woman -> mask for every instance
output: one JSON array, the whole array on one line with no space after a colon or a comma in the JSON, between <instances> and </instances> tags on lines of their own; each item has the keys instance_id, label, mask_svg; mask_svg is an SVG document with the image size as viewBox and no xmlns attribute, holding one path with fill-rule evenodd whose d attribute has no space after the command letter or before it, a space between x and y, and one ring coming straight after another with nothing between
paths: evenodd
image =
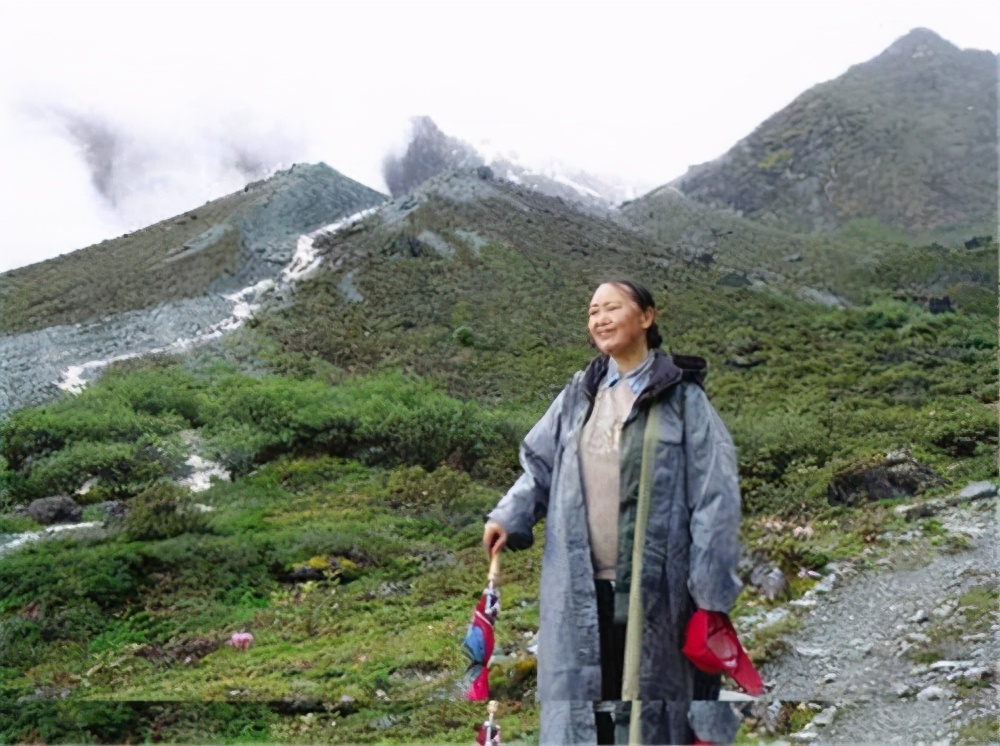
<instances>
[{"instance_id":1,"label":"woman","mask_svg":"<svg viewBox=\"0 0 1000 746\"><path fill-rule=\"evenodd\" d=\"M627 738L630 703L606 704L620 699L625 630L628 613L635 520L646 420L655 402L660 420L654 463L651 504L642 555L642 655L639 673L642 744L731 743L740 719L727 703L717 701L721 677L701 674L682 653L685 628L696 608L728 613L742 586L736 575L740 505L737 465L732 439L701 387L705 364L701 358L668 355L659 349L662 341L655 322L655 302L647 289L629 280L601 283L590 301L588 328L592 346L600 353L568 383L521 444L520 461L524 471L487 518L483 540L488 552L524 549L533 543L532 525L545 516L545 546L541 572L537 699L541 702L540 744L621 743Z\"/></svg>"}]
</instances>

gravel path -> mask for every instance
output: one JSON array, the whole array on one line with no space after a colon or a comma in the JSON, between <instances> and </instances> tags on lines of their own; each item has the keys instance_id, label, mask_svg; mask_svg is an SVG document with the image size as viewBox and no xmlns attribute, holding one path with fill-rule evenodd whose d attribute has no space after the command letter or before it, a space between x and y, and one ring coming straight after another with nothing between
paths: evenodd
<instances>
[{"instance_id":1,"label":"gravel path","mask_svg":"<svg viewBox=\"0 0 1000 746\"><path fill-rule=\"evenodd\" d=\"M800 702L821 715L801 731L785 736L789 743L842 744L848 743L957 744L960 727L976 719L1000 717L997 680L1000 645L1000 625L996 607L984 625L987 631L970 634L958 598L972 587L988 585L997 588L998 546L996 497L942 511L935 518L951 537L962 537L966 547L950 552L943 547L955 540L945 537L937 547L918 529L892 538L890 547L866 569L839 568L830 591L812 596L815 603L802 617L802 628L787 636L788 652L760 669L769 686L768 696L754 706L767 723L766 706L774 713L781 707L775 700ZM946 659L917 664L911 656L936 648Z\"/></svg>"}]
</instances>

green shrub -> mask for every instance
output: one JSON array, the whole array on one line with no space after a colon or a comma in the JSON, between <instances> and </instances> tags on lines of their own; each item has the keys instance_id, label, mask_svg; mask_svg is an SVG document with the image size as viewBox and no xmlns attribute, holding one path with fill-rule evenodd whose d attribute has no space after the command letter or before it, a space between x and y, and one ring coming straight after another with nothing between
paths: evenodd
<instances>
[{"instance_id":1,"label":"green shrub","mask_svg":"<svg viewBox=\"0 0 1000 746\"><path fill-rule=\"evenodd\" d=\"M864 330L901 329L918 309L900 301L884 300L875 303L860 312L859 324Z\"/></svg>"},{"instance_id":2,"label":"green shrub","mask_svg":"<svg viewBox=\"0 0 1000 746\"><path fill-rule=\"evenodd\" d=\"M144 413L138 413L118 402L106 402L102 400L79 401L68 399L51 406L17 410L0 425L0 444L9 469L19 471L32 461L48 456L68 446L85 442L111 443L115 442L134 443L145 435L164 436L175 432L184 426L184 421L177 415L154 416Z\"/></svg>"},{"instance_id":3,"label":"green shrub","mask_svg":"<svg viewBox=\"0 0 1000 746\"><path fill-rule=\"evenodd\" d=\"M74 492L93 476L99 479L99 487L86 494L87 502L95 502L110 498L125 498L136 494L160 478L175 475L185 459L180 444L175 440L162 438L152 433L138 436L133 443L83 441L73 443L33 463L23 483L12 489L12 496L23 501L54 494Z\"/></svg>"},{"instance_id":4,"label":"green shrub","mask_svg":"<svg viewBox=\"0 0 1000 746\"><path fill-rule=\"evenodd\" d=\"M158 483L148 488L132 500L122 525L123 534L131 541L157 540L175 537L188 533L203 533L209 530L209 516L195 504L187 490L168 483Z\"/></svg>"},{"instance_id":5,"label":"green shrub","mask_svg":"<svg viewBox=\"0 0 1000 746\"><path fill-rule=\"evenodd\" d=\"M89 599L103 609L117 608L135 596L138 590L147 580L141 568L141 559L135 551L117 544L90 546L77 541L49 539L4 556L0 564L0 612L18 610L37 601L44 610Z\"/></svg>"},{"instance_id":6,"label":"green shrub","mask_svg":"<svg viewBox=\"0 0 1000 746\"><path fill-rule=\"evenodd\" d=\"M424 509L433 506L448 508L471 492L474 484L467 474L442 466L432 472L427 472L423 467L414 466L408 468L395 470L390 474L386 487L389 497L393 504L407 508Z\"/></svg>"},{"instance_id":7,"label":"green shrub","mask_svg":"<svg viewBox=\"0 0 1000 746\"><path fill-rule=\"evenodd\" d=\"M463 325L455 329L452 335L452 338L455 343L462 347L473 347L475 343L475 335L470 327Z\"/></svg>"},{"instance_id":8,"label":"green shrub","mask_svg":"<svg viewBox=\"0 0 1000 746\"><path fill-rule=\"evenodd\" d=\"M953 457L967 457L975 455L980 444L996 446L998 438L998 423L996 411L978 406L968 406L956 411L943 412L927 424L926 439Z\"/></svg>"},{"instance_id":9,"label":"green shrub","mask_svg":"<svg viewBox=\"0 0 1000 746\"><path fill-rule=\"evenodd\" d=\"M334 387L315 381L297 381L272 377L260 379L229 377L219 382L206 397L205 411L209 413L210 446L221 462L235 474L245 474L254 465L266 462L284 454L315 455L323 454L358 459L370 465L418 464L430 470L445 461L457 468L469 469L504 440L491 419L477 404L458 402L425 382L395 374L386 374L349 381Z\"/></svg>"},{"instance_id":10,"label":"green shrub","mask_svg":"<svg viewBox=\"0 0 1000 746\"><path fill-rule=\"evenodd\" d=\"M143 729L149 729L150 723L144 723L133 704L69 699L45 699L16 704L12 701L5 703L4 698L0 696L0 742L8 743L23 742L54 743L129 743L142 740Z\"/></svg>"},{"instance_id":11,"label":"green shrub","mask_svg":"<svg viewBox=\"0 0 1000 746\"><path fill-rule=\"evenodd\" d=\"M7 534L13 534L37 530L42 526L30 518L25 516L11 515L0 515L0 535Z\"/></svg>"},{"instance_id":12,"label":"green shrub","mask_svg":"<svg viewBox=\"0 0 1000 746\"><path fill-rule=\"evenodd\" d=\"M159 367L134 367L127 364L133 361L114 364L105 372L91 397L103 402L119 401L136 413L142 413L157 417L168 417L179 416L188 427L199 427L204 423L200 409L201 401L198 395L205 387L205 383L197 379L179 365L171 362Z\"/></svg>"},{"instance_id":13,"label":"green shrub","mask_svg":"<svg viewBox=\"0 0 1000 746\"><path fill-rule=\"evenodd\" d=\"M6 619L0 620L0 667L10 667L27 668L34 664L42 655L44 648L41 626L37 621L16 616L12 616Z\"/></svg>"}]
</instances>

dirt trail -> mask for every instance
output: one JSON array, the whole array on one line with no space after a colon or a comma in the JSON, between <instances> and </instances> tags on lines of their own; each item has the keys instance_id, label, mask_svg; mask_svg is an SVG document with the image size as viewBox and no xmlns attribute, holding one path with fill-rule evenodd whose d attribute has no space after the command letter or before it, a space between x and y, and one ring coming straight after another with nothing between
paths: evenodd
<instances>
[{"instance_id":1,"label":"dirt trail","mask_svg":"<svg viewBox=\"0 0 1000 746\"><path fill-rule=\"evenodd\" d=\"M840 569L830 592L815 596L816 604L803 615L801 628L785 637L790 647L784 655L762 667L761 674L770 687L767 697L754 706L766 722L773 721L780 707L774 700L801 703L820 715L802 730L783 737L789 743L839 744L852 743L958 744L960 727L992 717L992 729L981 724L982 737L1000 744L996 723L1000 713L997 679L1000 656L1000 621L995 597L984 603L986 587L997 588L998 560L997 497L942 511L934 518L946 534L938 536L936 547L927 533L916 530L892 538L890 547L865 570ZM965 597L965 608L958 600L971 589L980 589ZM970 597L980 601L970 606Z\"/></svg>"}]
</instances>

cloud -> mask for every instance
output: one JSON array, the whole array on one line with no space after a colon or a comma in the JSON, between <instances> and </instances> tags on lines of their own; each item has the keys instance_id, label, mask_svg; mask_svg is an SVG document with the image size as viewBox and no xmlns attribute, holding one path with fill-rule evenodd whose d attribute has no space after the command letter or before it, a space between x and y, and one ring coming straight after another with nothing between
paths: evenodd
<instances>
[{"instance_id":1,"label":"cloud","mask_svg":"<svg viewBox=\"0 0 1000 746\"><path fill-rule=\"evenodd\" d=\"M184 128L158 125L143 118L90 111L47 100L23 102L16 117L9 121L5 136L17 142L17 155L5 163L15 174L7 173L3 183L33 184L38 215L33 230L23 216L6 224L29 226L13 239L22 246L45 244L44 240L33 241L30 234L50 236L49 244L69 250L161 220L238 189L300 159L307 151L306 141L276 121L268 121L246 111L230 110ZM23 252L12 246L9 231L0 250L0 271L18 264ZM51 183L43 188L37 183L40 170L48 173ZM53 225L77 224L77 231L51 230ZM44 217L45 208L54 211L47 222ZM15 201L24 204L24 193Z\"/></svg>"}]
</instances>

